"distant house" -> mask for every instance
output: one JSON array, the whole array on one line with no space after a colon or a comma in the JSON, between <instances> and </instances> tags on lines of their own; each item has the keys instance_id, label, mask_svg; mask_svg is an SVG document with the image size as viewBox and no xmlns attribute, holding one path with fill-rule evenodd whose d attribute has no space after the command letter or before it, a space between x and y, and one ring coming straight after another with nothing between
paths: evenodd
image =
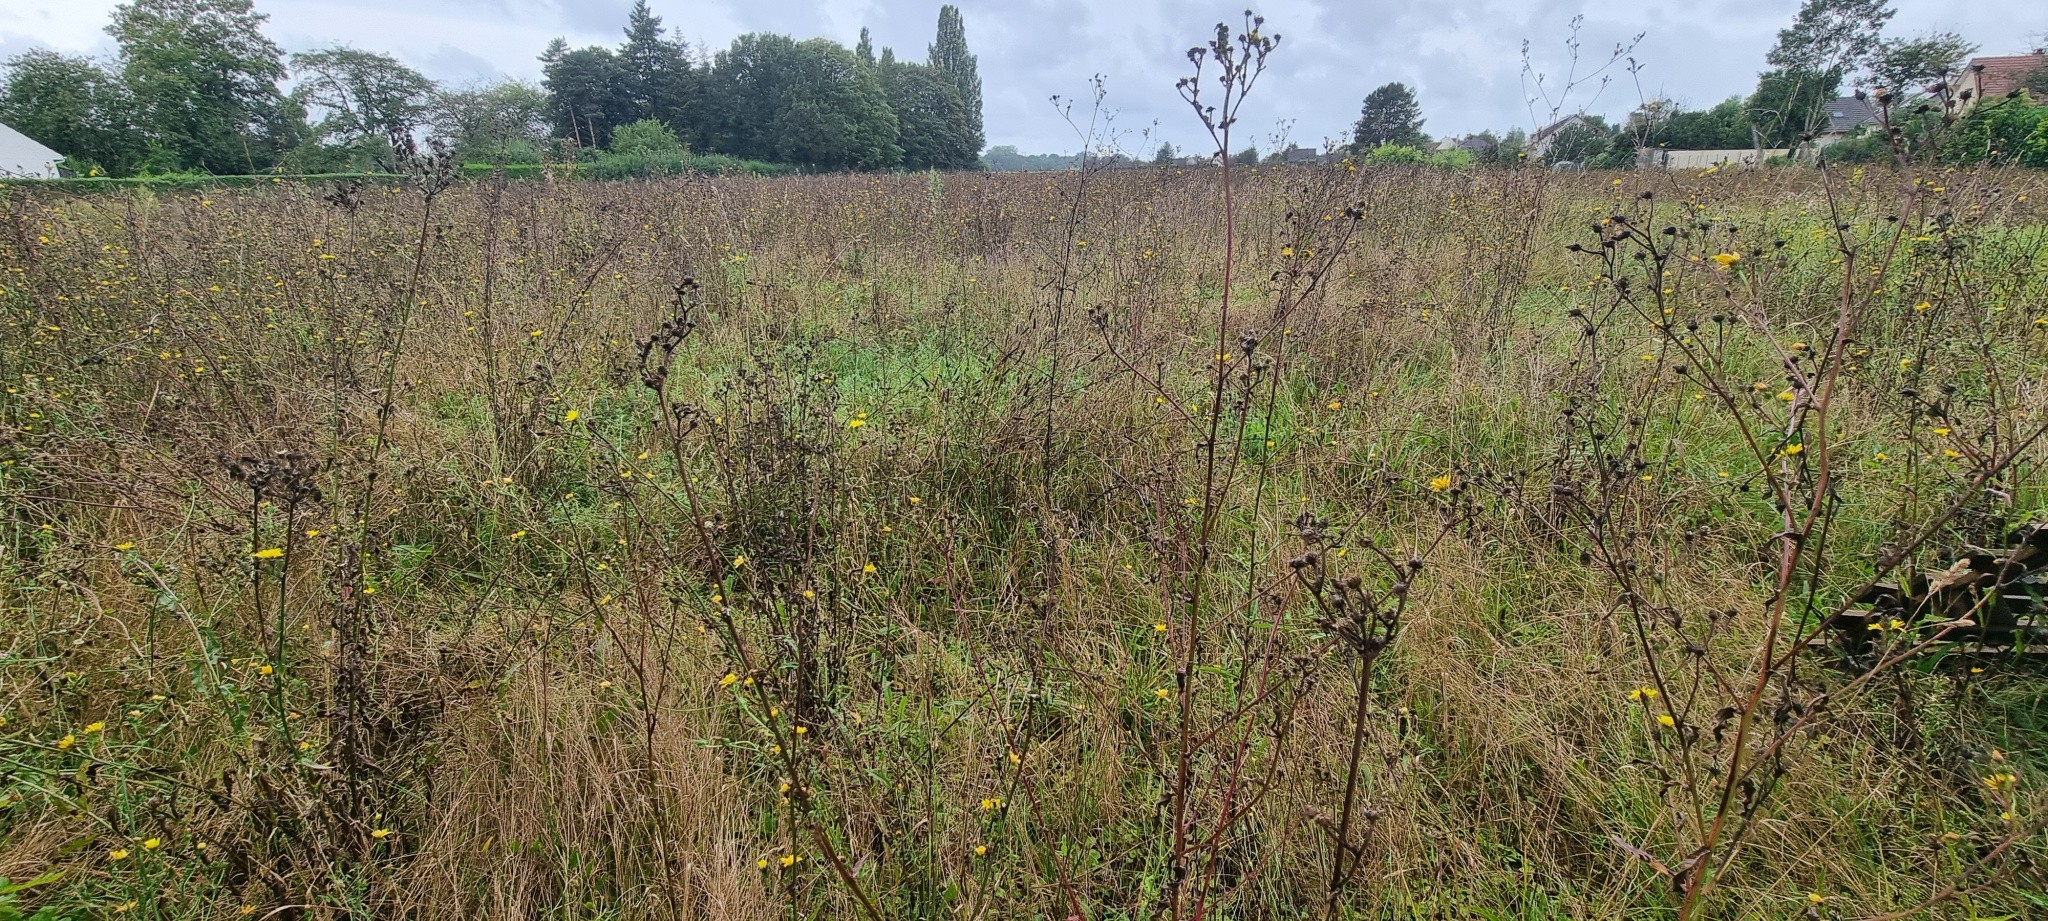
<instances>
[{"instance_id":1,"label":"distant house","mask_svg":"<svg viewBox=\"0 0 2048 921\"><path fill-rule=\"evenodd\" d=\"M0 178L58 178L60 174L57 164L63 159L63 155L4 124L0 124Z\"/></svg>"},{"instance_id":2,"label":"distant house","mask_svg":"<svg viewBox=\"0 0 2048 921\"><path fill-rule=\"evenodd\" d=\"M1476 135L1443 139L1430 146L1430 151L1440 153L1458 150L1465 150L1480 156L1488 153L1494 144L1483 137Z\"/></svg>"},{"instance_id":3,"label":"distant house","mask_svg":"<svg viewBox=\"0 0 2048 921\"><path fill-rule=\"evenodd\" d=\"M1281 162L1292 165L1313 164L1322 162L1322 154L1315 149L1296 146L1291 146L1279 154Z\"/></svg>"},{"instance_id":4,"label":"distant house","mask_svg":"<svg viewBox=\"0 0 2048 921\"><path fill-rule=\"evenodd\" d=\"M1867 99L1848 96L1830 100L1822 106L1827 121L1815 135L1815 144L1820 147L1825 147L1841 140L1861 128L1879 124L1881 120L1879 109Z\"/></svg>"},{"instance_id":5,"label":"distant house","mask_svg":"<svg viewBox=\"0 0 2048 921\"><path fill-rule=\"evenodd\" d=\"M2048 51L2038 49L2030 54L1973 58L1965 67L1958 90L1970 93L1965 105L1972 105L1978 101L2003 97L2019 89L2022 81L2030 72L2048 67Z\"/></svg>"},{"instance_id":6,"label":"distant house","mask_svg":"<svg viewBox=\"0 0 2048 921\"><path fill-rule=\"evenodd\" d=\"M1546 125L1530 136L1526 149L1530 158L1534 160L1542 159L1564 130L1572 126L1591 123L1586 115L1575 113Z\"/></svg>"}]
</instances>

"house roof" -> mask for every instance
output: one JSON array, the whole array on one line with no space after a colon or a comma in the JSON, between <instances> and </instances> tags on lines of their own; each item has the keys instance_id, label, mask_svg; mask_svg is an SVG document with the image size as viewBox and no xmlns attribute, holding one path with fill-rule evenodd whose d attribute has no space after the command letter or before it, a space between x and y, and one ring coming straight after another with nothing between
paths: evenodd
<instances>
[{"instance_id":1,"label":"house roof","mask_svg":"<svg viewBox=\"0 0 2048 921\"><path fill-rule=\"evenodd\" d=\"M1823 107L1827 118L1827 124L1822 133L1829 134L1841 134L1880 120L1878 110L1867 100L1849 96L1829 100Z\"/></svg>"},{"instance_id":2,"label":"house roof","mask_svg":"<svg viewBox=\"0 0 2048 921\"><path fill-rule=\"evenodd\" d=\"M1309 148L1294 146L1282 152L1282 161L1292 164L1317 162L1321 156L1319 151Z\"/></svg>"},{"instance_id":3,"label":"house roof","mask_svg":"<svg viewBox=\"0 0 2048 921\"><path fill-rule=\"evenodd\" d=\"M63 155L4 124L0 124L0 177L20 177L51 178L57 175L55 164L63 159Z\"/></svg>"},{"instance_id":4,"label":"house roof","mask_svg":"<svg viewBox=\"0 0 2048 921\"><path fill-rule=\"evenodd\" d=\"M1978 98L1993 98L2005 95L2017 89L2023 77L2029 72L2048 66L2048 54L2036 53L2024 55L1981 57L1972 59L1967 66L1968 72L1974 74Z\"/></svg>"},{"instance_id":5,"label":"house roof","mask_svg":"<svg viewBox=\"0 0 2048 921\"><path fill-rule=\"evenodd\" d=\"M1530 137L1531 142L1539 142L1547 139L1570 125L1587 121L1586 117L1580 113L1575 113L1557 120L1541 128Z\"/></svg>"}]
</instances>

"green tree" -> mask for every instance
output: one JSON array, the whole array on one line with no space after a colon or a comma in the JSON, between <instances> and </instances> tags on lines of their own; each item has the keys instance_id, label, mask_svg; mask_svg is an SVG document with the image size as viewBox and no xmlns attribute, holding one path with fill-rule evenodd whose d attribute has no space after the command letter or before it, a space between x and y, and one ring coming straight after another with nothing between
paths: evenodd
<instances>
[{"instance_id":1,"label":"green tree","mask_svg":"<svg viewBox=\"0 0 2048 921\"><path fill-rule=\"evenodd\" d=\"M643 119L619 127L614 131L610 152L621 155L636 156L678 155L687 151L686 146L674 131L664 123L655 119Z\"/></svg>"},{"instance_id":2,"label":"green tree","mask_svg":"<svg viewBox=\"0 0 2048 921\"><path fill-rule=\"evenodd\" d=\"M466 89L439 93L433 101L429 118L433 134L444 141L462 162L497 163L540 163L542 145L549 131L550 99L539 86L511 80Z\"/></svg>"},{"instance_id":3,"label":"green tree","mask_svg":"<svg viewBox=\"0 0 2048 921\"><path fill-rule=\"evenodd\" d=\"M1173 163L1177 157L1177 151L1172 143L1168 142L1160 145L1152 161L1156 165L1167 165Z\"/></svg>"},{"instance_id":4,"label":"green tree","mask_svg":"<svg viewBox=\"0 0 2048 921\"><path fill-rule=\"evenodd\" d=\"M1236 154L1231 158L1233 163L1242 166L1257 166L1261 160L1256 146L1248 146Z\"/></svg>"},{"instance_id":5,"label":"green tree","mask_svg":"<svg viewBox=\"0 0 2048 921\"><path fill-rule=\"evenodd\" d=\"M2013 99L1998 98L1987 100L1976 106L1941 139L1937 154L1944 162L1961 165L1984 163L2000 164L2048 165L2038 157L2045 152L2036 146L2048 127L2048 106L2036 105L2022 97Z\"/></svg>"},{"instance_id":6,"label":"green tree","mask_svg":"<svg viewBox=\"0 0 2048 921\"><path fill-rule=\"evenodd\" d=\"M754 33L741 36L716 56L704 94L705 130L709 149L747 158L802 165L823 170L888 168L902 163L903 151L898 144L898 123L876 69L863 66L853 52L824 38L798 42L786 36Z\"/></svg>"},{"instance_id":7,"label":"green tree","mask_svg":"<svg viewBox=\"0 0 2048 921\"><path fill-rule=\"evenodd\" d=\"M267 16L254 12L250 0L134 0L116 7L107 30L119 47L123 79L134 102L135 126L152 151L151 165L223 173L257 172L272 165L297 132L290 119L280 118L283 100L276 83L285 75L282 50L261 32Z\"/></svg>"},{"instance_id":8,"label":"green tree","mask_svg":"<svg viewBox=\"0 0 2048 921\"><path fill-rule=\"evenodd\" d=\"M623 98L618 120L657 119L684 136L692 133L698 81L682 40L668 38L661 18L652 14L645 0L637 0L629 14L624 41L616 55L619 72L619 93Z\"/></svg>"},{"instance_id":9,"label":"green tree","mask_svg":"<svg viewBox=\"0 0 2048 921\"><path fill-rule=\"evenodd\" d=\"M131 126L132 100L122 82L93 60L40 49L25 52L6 61L4 81L0 81L0 121L66 156L82 172L96 168L114 177L129 175L141 161L144 150Z\"/></svg>"},{"instance_id":10,"label":"green tree","mask_svg":"<svg viewBox=\"0 0 2048 921\"><path fill-rule=\"evenodd\" d=\"M1714 150L1752 147L1750 119L1742 98L1731 97L1711 108L1704 110L1682 110L1666 102L1655 104L1652 112L1637 111L1622 134L1631 138L1640 135L1648 146L1682 150Z\"/></svg>"},{"instance_id":11,"label":"green tree","mask_svg":"<svg viewBox=\"0 0 2048 921\"><path fill-rule=\"evenodd\" d=\"M1419 148L1428 142L1420 130L1423 123L1419 105L1412 90L1403 83L1393 82L1378 87L1365 97L1360 116L1353 130L1352 149L1356 151L1371 151L1387 144Z\"/></svg>"},{"instance_id":12,"label":"green tree","mask_svg":"<svg viewBox=\"0 0 2048 921\"><path fill-rule=\"evenodd\" d=\"M931 67L910 64L896 66L882 74L889 102L899 127L899 144L903 151L902 166L911 169L973 169L979 167L979 146L970 133L970 123L965 104L948 78Z\"/></svg>"},{"instance_id":13,"label":"green tree","mask_svg":"<svg viewBox=\"0 0 2048 921\"><path fill-rule=\"evenodd\" d=\"M390 167L390 137L409 136L425 123L436 88L433 81L387 55L338 46L291 56L292 72L299 82L293 93L295 101L321 116L313 131L314 141L343 149L346 165Z\"/></svg>"},{"instance_id":14,"label":"green tree","mask_svg":"<svg viewBox=\"0 0 2048 921\"><path fill-rule=\"evenodd\" d=\"M1614 142L1613 133L1598 116L1593 116L1581 121L1575 122L1559 130L1544 153L1544 160L1551 164L1570 162L1583 165L1604 156Z\"/></svg>"},{"instance_id":15,"label":"green tree","mask_svg":"<svg viewBox=\"0 0 2048 921\"><path fill-rule=\"evenodd\" d=\"M967 120L964 130L977 154L985 143L982 85L977 71L977 58L968 49L963 19L958 8L949 4L942 6L939 15L936 39L929 48L927 65L945 77L951 82L964 106Z\"/></svg>"},{"instance_id":16,"label":"green tree","mask_svg":"<svg viewBox=\"0 0 2048 921\"><path fill-rule=\"evenodd\" d=\"M855 54L863 64L871 66L877 64L869 28L863 27L860 32L859 38L855 50Z\"/></svg>"},{"instance_id":17,"label":"green tree","mask_svg":"<svg viewBox=\"0 0 2048 921\"><path fill-rule=\"evenodd\" d=\"M1869 86L1891 91L1905 97L1923 94L1928 87L1947 82L1959 73L1965 62L1979 47L1953 32L1931 32L1914 39L1892 39L1881 42L1868 66L1870 71Z\"/></svg>"},{"instance_id":18,"label":"green tree","mask_svg":"<svg viewBox=\"0 0 2048 921\"><path fill-rule=\"evenodd\" d=\"M603 147L609 143L611 131L618 125L632 120L633 104L624 87L624 69L611 49L595 46L569 50L563 40L557 38L543 54L543 84L549 94L551 126L556 137L571 138L584 147Z\"/></svg>"},{"instance_id":19,"label":"green tree","mask_svg":"<svg viewBox=\"0 0 2048 921\"><path fill-rule=\"evenodd\" d=\"M1804 0L1791 26L1779 32L1775 46L1767 56L1767 63L1775 70L1796 73L1835 73L1838 80L1870 62L1879 51L1884 27L1895 14L1889 0Z\"/></svg>"},{"instance_id":20,"label":"green tree","mask_svg":"<svg viewBox=\"0 0 2048 921\"><path fill-rule=\"evenodd\" d=\"M1837 96L1841 81L1840 71L1803 71L1771 70L1760 76L1757 88L1747 101L1746 106L1751 124L1755 126L1764 146L1776 148L1793 146L1825 127L1825 104Z\"/></svg>"}]
</instances>

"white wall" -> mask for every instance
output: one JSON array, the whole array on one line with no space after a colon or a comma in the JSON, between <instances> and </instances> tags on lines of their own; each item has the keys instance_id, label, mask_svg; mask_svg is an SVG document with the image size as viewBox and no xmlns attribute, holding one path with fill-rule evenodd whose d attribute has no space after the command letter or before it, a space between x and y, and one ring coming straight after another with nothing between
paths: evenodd
<instances>
[{"instance_id":1,"label":"white wall","mask_svg":"<svg viewBox=\"0 0 2048 921\"><path fill-rule=\"evenodd\" d=\"M1681 150L1643 149L1638 152L1638 166L1646 168L1689 169L1719 166L1753 166L1758 164L1757 150L1749 148L1736 149L1708 150ZM1787 156L1790 152L1786 149L1766 149L1762 151L1764 159Z\"/></svg>"}]
</instances>

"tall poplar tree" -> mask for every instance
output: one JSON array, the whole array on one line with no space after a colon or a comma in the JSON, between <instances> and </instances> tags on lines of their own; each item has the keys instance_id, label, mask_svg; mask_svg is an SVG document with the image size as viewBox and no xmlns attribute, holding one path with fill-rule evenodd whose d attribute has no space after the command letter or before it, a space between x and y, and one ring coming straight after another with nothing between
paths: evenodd
<instances>
[{"instance_id":1,"label":"tall poplar tree","mask_svg":"<svg viewBox=\"0 0 2048 921\"><path fill-rule=\"evenodd\" d=\"M966 136L978 153L985 144L982 86L977 70L977 58L968 49L962 16L958 8L949 4L940 8L936 40L929 48L927 65L951 82L965 108L968 121Z\"/></svg>"}]
</instances>

